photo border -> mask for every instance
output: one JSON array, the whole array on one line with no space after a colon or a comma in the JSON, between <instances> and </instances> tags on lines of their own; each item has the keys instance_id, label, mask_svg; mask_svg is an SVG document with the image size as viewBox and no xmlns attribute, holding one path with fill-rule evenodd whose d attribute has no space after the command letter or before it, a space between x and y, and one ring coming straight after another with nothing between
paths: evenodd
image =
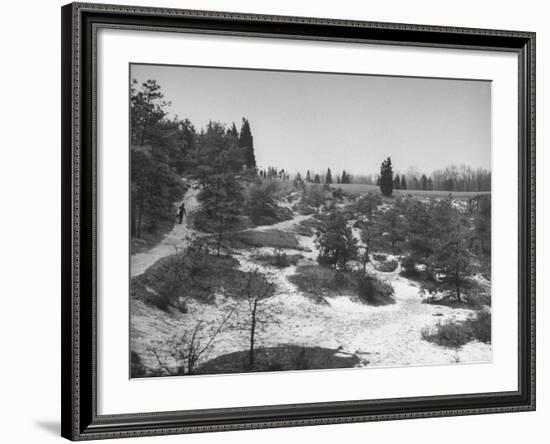
<instances>
[{"instance_id":1,"label":"photo border","mask_svg":"<svg viewBox=\"0 0 550 444\"><path fill-rule=\"evenodd\" d=\"M73 3L62 7L62 436L76 440L308 425L535 410L535 33L526 32L457 28L297 17L274 16L110 5ZM96 250L96 91L95 78L97 29L101 27L134 30L162 31L295 39L516 52L519 66L518 211L519 276L518 339L519 378L517 391L374 400L368 400L133 414L97 415L96 346Z\"/></svg>"}]
</instances>

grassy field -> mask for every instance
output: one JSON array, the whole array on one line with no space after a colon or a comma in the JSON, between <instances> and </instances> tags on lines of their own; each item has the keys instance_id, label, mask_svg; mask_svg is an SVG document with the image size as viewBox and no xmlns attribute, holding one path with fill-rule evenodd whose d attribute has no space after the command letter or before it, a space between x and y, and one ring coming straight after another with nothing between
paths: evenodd
<instances>
[{"instance_id":1,"label":"grassy field","mask_svg":"<svg viewBox=\"0 0 550 444\"><path fill-rule=\"evenodd\" d=\"M405 196L410 195L422 197L448 197L450 193L455 198L467 198L485 194L490 195L492 192L465 192L455 191L451 192L447 191L435 191L413 190L394 190L393 192L394 196ZM331 187L335 189L340 188L345 192L349 194L364 194L370 192L380 193L380 189L377 185L361 184L332 184Z\"/></svg>"}]
</instances>

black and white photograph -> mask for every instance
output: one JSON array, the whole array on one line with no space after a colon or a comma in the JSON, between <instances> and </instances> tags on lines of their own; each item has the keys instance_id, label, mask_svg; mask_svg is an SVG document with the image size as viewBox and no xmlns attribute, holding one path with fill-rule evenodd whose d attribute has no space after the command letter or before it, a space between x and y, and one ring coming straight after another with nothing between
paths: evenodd
<instances>
[{"instance_id":1,"label":"black and white photograph","mask_svg":"<svg viewBox=\"0 0 550 444\"><path fill-rule=\"evenodd\" d=\"M402 77L138 64L131 64L129 77L131 200L130 374L132 378L352 368L469 364L491 362L491 82L486 80Z\"/></svg>"}]
</instances>

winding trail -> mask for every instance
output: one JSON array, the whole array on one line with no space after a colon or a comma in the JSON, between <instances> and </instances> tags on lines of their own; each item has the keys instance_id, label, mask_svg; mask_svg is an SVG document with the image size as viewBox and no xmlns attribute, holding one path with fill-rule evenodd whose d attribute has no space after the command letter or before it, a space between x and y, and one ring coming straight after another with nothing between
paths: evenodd
<instances>
[{"instance_id":1,"label":"winding trail","mask_svg":"<svg viewBox=\"0 0 550 444\"><path fill-rule=\"evenodd\" d=\"M253 257L259 253L273 253L273 248L262 247L257 249L241 249L233 252L243 271L257 269L276 285L275 295L268 300L278 321L258 327L257 347L268 347L290 344L334 349L345 355L356 355L359 359L358 367L387 367L413 365L442 365L460 362L471 363L492 361L492 345L473 341L458 349L441 347L424 340L421 333L424 328L433 328L440 322L463 320L476 312L470 309L424 303L419 285L400 275L401 265L393 272L378 271L374 260L367 264L368 272L393 285L395 303L383 306L373 306L362 303L355 295L345 294L324 298L323 304L300 292L289 279L296 271L296 265L281 269L258 263ZM143 351L151 338L162 339L188 331L195 324L189 321L196 315L214 325L235 302L219 293L214 304L206 304L193 300L189 301L190 313L174 313L170 316L158 317L158 311L139 302L137 306L140 314L136 320L136 334L132 335L133 349ZM188 236L198 233L188 227L186 217L183 224L175 226L159 245L146 252L132 256L131 272L133 277L140 274L156 261L186 246ZM234 328L230 328L219 335L207 359L211 359L224 354L242 350L247 340L247 332L235 328L242 313L237 310ZM299 253L303 256L298 265L315 264L317 255L314 237L294 234L300 243L302 250L284 250L290 254ZM254 227L244 231L284 230L291 231L294 225L311 217L296 214L292 219L271 225ZM196 211L198 204L196 198L198 190L190 187L184 198L188 213ZM353 235L362 245L359 229L353 228ZM144 351L145 361L151 360ZM387 259L398 259L390 255Z\"/></svg>"},{"instance_id":2,"label":"winding trail","mask_svg":"<svg viewBox=\"0 0 550 444\"><path fill-rule=\"evenodd\" d=\"M166 235L158 245L146 251L137 254L131 255L130 262L131 277L137 276L145 272L146 269L162 258L176 253L186 247L189 241L189 236L197 232L188 225L188 216L184 216L182 224L176 224L172 230ZM186 211L188 215L197 210L198 206L197 196L199 189L194 182L189 182L189 187L182 201L175 203L177 208L182 202L185 204Z\"/></svg>"}]
</instances>

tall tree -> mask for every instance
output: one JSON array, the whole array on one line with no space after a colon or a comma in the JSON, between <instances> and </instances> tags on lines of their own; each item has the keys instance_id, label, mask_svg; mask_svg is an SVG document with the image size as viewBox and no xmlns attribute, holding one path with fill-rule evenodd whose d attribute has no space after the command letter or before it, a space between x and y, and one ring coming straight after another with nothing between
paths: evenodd
<instances>
[{"instance_id":1,"label":"tall tree","mask_svg":"<svg viewBox=\"0 0 550 444\"><path fill-rule=\"evenodd\" d=\"M467 284L467 277L471 274L473 261L473 256L469 248L471 234L465 217L454 208L449 201L444 201L438 210L438 235L435 259L435 263L439 274L441 275L442 287L455 294L457 301L461 303L465 285Z\"/></svg>"},{"instance_id":2,"label":"tall tree","mask_svg":"<svg viewBox=\"0 0 550 444\"><path fill-rule=\"evenodd\" d=\"M402 190L406 190L407 188L407 183L404 173L401 177L401 182L400 187Z\"/></svg>"},{"instance_id":3,"label":"tall tree","mask_svg":"<svg viewBox=\"0 0 550 444\"><path fill-rule=\"evenodd\" d=\"M314 181L313 182L317 184L320 184L321 182L319 174L315 174L314 179Z\"/></svg>"},{"instance_id":4,"label":"tall tree","mask_svg":"<svg viewBox=\"0 0 550 444\"><path fill-rule=\"evenodd\" d=\"M238 141L238 146L244 149L245 165L246 163L247 168L255 168L256 166L255 153L254 155L253 137L251 131L249 121L243 117L243 121Z\"/></svg>"},{"instance_id":5,"label":"tall tree","mask_svg":"<svg viewBox=\"0 0 550 444\"><path fill-rule=\"evenodd\" d=\"M400 189L400 187L401 183L399 174L397 174L394 179L393 186L394 189Z\"/></svg>"},{"instance_id":6,"label":"tall tree","mask_svg":"<svg viewBox=\"0 0 550 444\"><path fill-rule=\"evenodd\" d=\"M425 174L424 173L421 177L421 186L422 190L427 190L427 184L428 180Z\"/></svg>"},{"instance_id":7,"label":"tall tree","mask_svg":"<svg viewBox=\"0 0 550 444\"><path fill-rule=\"evenodd\" d=\"M239 134L236 126L234 122L233 122L231 126L228 130L228 135L232 136L233 137L237 140L239 139Z\"/></svg>"},{"instance_id":8,"label":"tall tree","mask_svg":"<svg viewBox=\"0 0 550 444\"><path fill-rule=\"evenodd\" d=\"M146 142L150 142L150 137L152 130L167 114L165 110L169 103L162 100L164 96L161 91L161 87L157 84L155 80L148 80L142 84L140 89L137 89L137 80L133 79L131 84L130 99L131 135L133 144L143 147Z\"/></svg>"},{"instance_id":9,"label":"tall tree","mask_svg":"<svg viewBox=\"0 0 550 444\"><path fill-rule=\"evenodd\" d=\"M331 170L332 169L328 168L325 179L325 183L328 184L332 184L332 177Z\"/></svg>"},{"instance_id":10,"label":"tall tree","mask_svg":"<svg viewBox=\"0 0 550 444\"><path fill-rule=\"evenodd\" d=\"M329 215L322 227L318 230L315 242L319 250L318 262L322 265L328 265L332 267L345 270L348 261L356 257L357 251L357 241L354 237L352 231L343 215L336 211L332 211Z\"/></svg>"},{"instance_id":11,"label":"tall tree","mask_svg":"<svg viewBox=\"0 0 550 444\"><path fill-rule=\"evenodd\" d=\"M343 170L342 173L342 178L340 179L342 183L349 183L348 174L347 175L346 170Z\"/></svg>"},{"instance_id":12,"label":"tall tree","mask_svg":"<svg viewBox=\"0 0 550 444\"><path fill-rule=\"evenodd\" d=\"M246 321L246 327L249 331L249 342L248 365L249 370L253 370L255 363L255 345L259 325L271 322L276 322L274 314L274 309L268 305L269 299L274 295L274 288L273 283L266 280L264 276L256 269L247 274L243 291L247 304L248 312Z\"/></svg>"},{"instance_id":13,"label":"tall tree","mask_svg":"<svg viewBox=\"0 0 550 444\"><path fill-rule=\"evenodd\" d=\"M389 157L382 162L380 170L380 190L384 196L391 196L393 191L393 171L392 167L391 158Z\"/></svg>"}]
</instances>

